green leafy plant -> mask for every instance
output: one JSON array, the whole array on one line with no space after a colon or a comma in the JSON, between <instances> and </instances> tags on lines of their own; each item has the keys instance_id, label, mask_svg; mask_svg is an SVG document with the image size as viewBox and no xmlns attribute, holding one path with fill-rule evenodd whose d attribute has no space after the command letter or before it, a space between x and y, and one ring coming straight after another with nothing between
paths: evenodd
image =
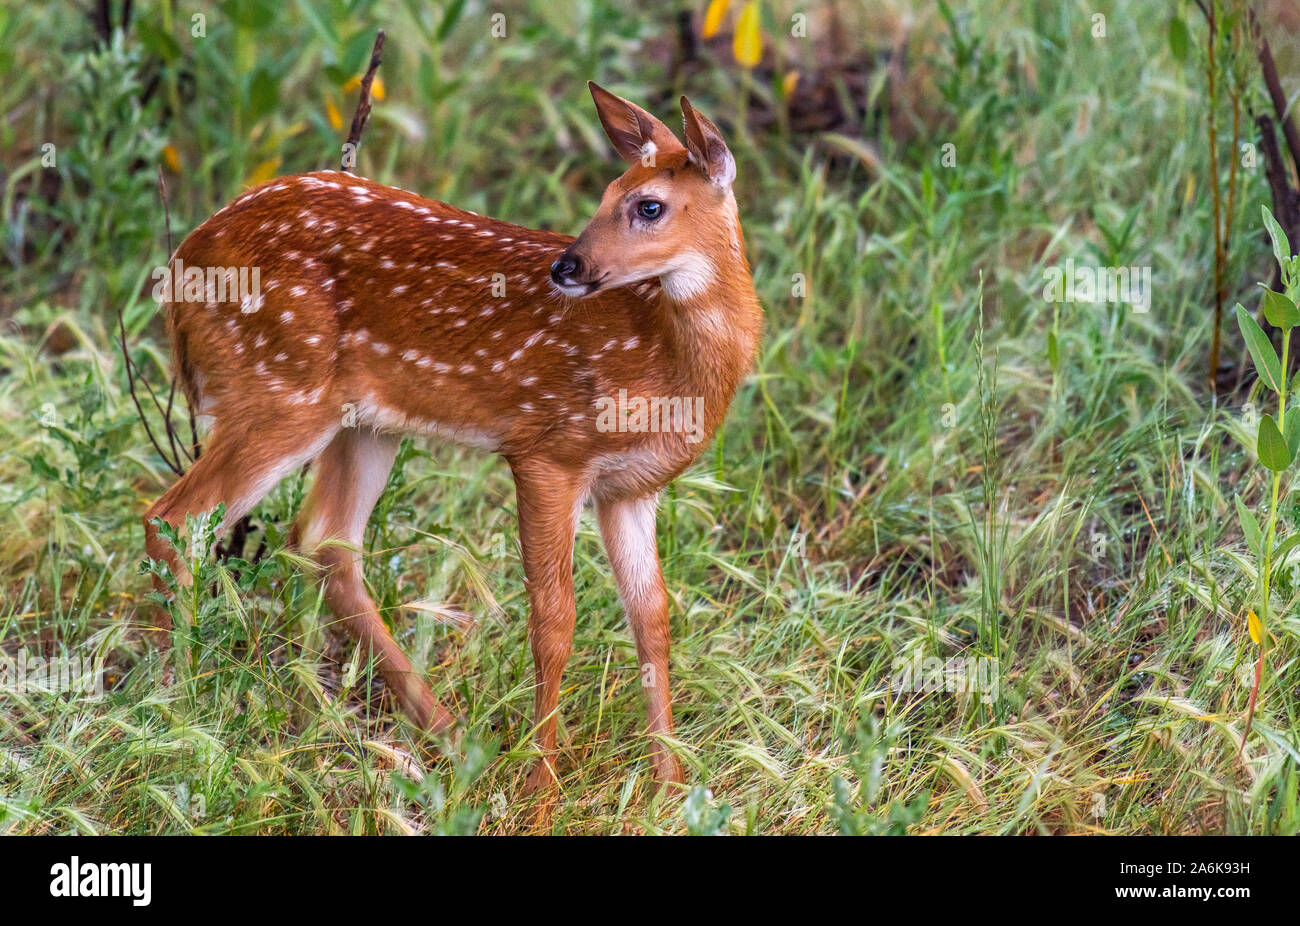
<instances>
[{"instance_id":1,"label":"green leafy plant","mask_svg":"<svg viewBox=\"0 0 1300 926\"><path fill-rule=\"evenodd\" d=\"M415 805L421 812L425 832L435 835L475 835L488 808L472 801L473 789L499 754L499 740L491 739L482 742L467 738L452 758L450 770L430 773L418 781L398 774L393 779L397 796Z\"/></svg>"},{"instance_id":2,"label":"green leafy plant","mask_svg":"<svg viewBox=\"0 0 1300 926\"><path fill-rule=\"evenodd\" d=\"M49 206L33 198L33 208L49 211L60 232L38 245L62 273L75 273L81 264L80 255L93 251L104 256L98 272L89 277L79 296L86 307L125 304L141 287L148 265L144 259L161 231L154 169L165 143L157 127L160 119L158 100L149 100L144 88L147 78L146 64L140 49L119 31L106 46L76 55L70 62L66 90L71 142L62 147L56 164L64 192Z\"/></svg>"},{"instance_id":3,"label":"green leafy plant","mask_svg":"<svg viewBox=\"0 0 1300 926\"><path fill-rule=\"evenodd\" d=\"M728 803L715 804L712 792L703 786L695 786L688 795L683 805L682 812L689 836L710 836L725 835L732 813L732 807Z\"/></svg>"},{"instance_id":4,"label":"green leafy plant","mask_svg":"<svg viewBox=\"0 0 1300 926\"><path fill-rule=\"evenodd\" d=\"M1300 258L1291 257L1289 243L1283 231L1267 207L1262 207L1264 223L1272 242L1274 254L1280 268L1283 294L1264 288L1262 307L1265 318L1270 325L1281 330L1281 356L1276 352L1270 339L1251 314L1238 302L1235 315L1262 384L1276 396L1277 415L1265 414L1259 420L1256 441L1257 458L1272 474L1266 527L1262 529L1251 510L1238 498L1235 502L1244 535L1259 564L1257 608L1248 613L1248 630L1259 651L1242 740L1243 748L1250 731L1263 677L1264 662L1268 648L1268 626L1272 611L1270 594L1273 570L1300 541L1300 533L1294 533L1278 544L1276 535L1282 475L1290 469L1300 450L1300 406L1287 407L1290 334L1293 328L1300 324L1300 311L1296 301L1300 291Z\"/></svg>"},{"instance_id":5,"label":"green leafy plant","mask_svg":"<svg viewBox=\"0 0 1300 926\"><path fill-rule=\"evenodd\" d=\"M929 791L921 792L909 803L898 797L882 803L880 799L886 762L898 738L898 729L892 725L883 727L879 719L872 714L865 723L860 722L850 742L849 765L857 781L855 787L846 777L838 776L834 779L832 803L830 809L832 818L843 835L906 835L909 827L921 822L930 797Z\"/></svg>"}]
</instances>

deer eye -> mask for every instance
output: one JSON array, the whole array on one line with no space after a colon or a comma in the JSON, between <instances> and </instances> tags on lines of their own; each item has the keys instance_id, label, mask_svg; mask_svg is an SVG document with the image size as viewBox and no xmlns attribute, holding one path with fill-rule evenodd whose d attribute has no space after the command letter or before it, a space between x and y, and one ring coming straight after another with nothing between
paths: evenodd
<instances>
[{"instance_id":1,"label":"deer eye","mask_svg":"<svg viewBox=\"0 0 1300 926\"><path fill-rule=\"evenodd\" d=\"M636 214L641 218L650 221L656 220L662 215L663 209L663 203L652 199L640 200L636 207Z\"/></svg>"}]
</instances>

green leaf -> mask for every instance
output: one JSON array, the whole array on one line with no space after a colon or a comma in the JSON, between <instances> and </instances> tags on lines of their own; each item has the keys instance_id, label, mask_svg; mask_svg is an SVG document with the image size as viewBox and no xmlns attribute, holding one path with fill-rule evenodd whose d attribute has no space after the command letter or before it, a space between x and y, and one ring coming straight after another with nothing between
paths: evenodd
<instances>
[{"instance_id":1,"label":"green leaf","mask_svg":"<svg viewBox=\"0 0 1300 926\"><path fill-rule=\"evenodd\" d=\"M1234 501L1243 533L1250 549L1257 557L1261 556L1262 534L1257 520L1254 515L1238 496L1234 496Z\"/></svg>"},{"instance_id":2,"label":"green leaf","mask_svg":"<svg viewBox=\"0 0 1300 926\"><path fill-rule=\"evenodd\" d=\"M1275 564L1274 570L1279 569L1284 566L1286 557L1300 542L1300 533L1294 533L1285 538L1281 543L1276 546L1273 552L1273 556Z\"/></svg>"},{"instance_id":3,"label":"green leaf","mask_svg":"<svg viewBox=\"0 0 1300 926\"><path fill-rule=\"evenodd\" d=\"M330 17L323 14L320 8L323 4L303 3L298 3L297 7L307 19L326 47L335 48L339 45L340 40L337 32Z\"/></svg>"},{"instance_id":4,"label":"green leaf","mask_svg":"<svg viewBox=\"0 0 1300 926\"><path fill-rule=\"evenodd\" d=\"M1170 50L1175 60L1181 63L1186 63L1190 43L1187 26L1181 17L1175 16L1169 21L1168 38Z\"/></svg>"},{"instance_id":5,"label":"green leaf","mask_svg":"<svg viewBox=\"0 0 1300 926\"><path fill-rule=\"evenodd\" d=\"M376 36L375 30L364 29L352 37L347 43L340 61L340 67L350 75L361 75L367 69Z\"/></svg>"},{"instance_id":6,"label":"green leaf","mask_svg":"<svg viewBox=\"0 0 1300 926\"><path fill-rule=\"evenodd\" d=\"M1047 343L1049 363L1051 370L1055 373L1059 371L1059 349L1058 340L1055 332L1049 331Z\"/></svg>"},{"instance_id":7,"label":"green leaf","mask_svg":"<svg viewBox=\"0 0 1300 926\"><path fill-rule=\"evenodd\" d=\"M465 0L454 0L446 8L436 34L436 40L439 44L444 43L464 13Z\"/></svg>"},{"instance_id":8,"label":"green leaf","mask_svg":"<svg viewBox=\"0 0 1300 926\"><path fill-rule=\"evenodd\" d=\"M1300 324L1300 310L1292 300L1285 295L1264 288L1263 306L1264 314L1269 323L1286 331Z\"/></svg>"},{"instance_id":9,"label":"green leaf","mask_svg":"<svg viewBox=\"0 0 1300 926\"><path fill-rule=\"evenodd\" d=\"M26 458L34 473L39 477L49 481L58 482L62 479L59 471L48 463L42 454L38 453L35 456Z\"/></svg>"},{"instance_id":10,"label":"green leaf","mask_svg":"<svg viewBox=\"0 0 1300 926\"><path fill-rule=\"evenodd\" d=\"M1238 8L1225 12L1220 22L1219 29L1222 30L1221 34L1230 36L1235 34L1234 30L1240 18L1241 10Z\"/></svg>"},{"instance_id":11,"label":"green leaf","mask_svg":"<svg viewBox=\"0 0 1300 926\"><path fill-rule=\"evenodd\" d=\"M1289 259L1291 255L1289 242L1283 230L1267 206L1261 206L1265 226L1272 241L1274 255L1279 267L1285 271L1289 265Z\"/></svg>"},{"instance_id":12,"label":"green leaf","mask_svg":"<svg viewBox=\"0 0 1300 926\"><path fill-rule=\"evenodd\" d=\"M236 26L256 32L266 29L276 18L276 3L272 0L228 0L221 5L226 15ZM310 7L310 4L299 4L300 7Z\"/></svg>"},{"instance_id":13,"label":"green leaf","mask_svg":"<svg viewBox=\"0 0 1300 926\"><path fill-rule=\"evenodd\" d=\"M1300 453L1300 407L1294 406L1287 411L1283 424L1283 433L1293 460L1297 457L1297 453Z\"/></svg>"},{"instance_id":14,"label":"green leaf","mask_svg":"<svg viewBox=\"0 0 1300 926\"><path fill-rule=\"evenodd\" d=\"M279 84L264 67L258 66L248 79L249 118L255 122L272 113L277 104Z\"/></svg>"},{"instance_id":15,"label":"green leaf","mask_svg":"<svg viewBox=\"0 0 1300 926\"><path fill-rule=\"evenodd\" d=\"M1270 340L1247 310L1238 303L1236 307L1236 314L1239 327L1245 339L1259 376L1264 383L1275 392L1282 392L1282 378L1280 361Z\"/></svg>"},{"instance_id":16,"label":"green leaf","mask_svg":"<svg viewBox=\"0 0 1300 926\"><path fill-rule=\"evenodd\" d=\"M152 23L148 17L140 17L133 24L136 29L142 46L168 63L176 62L180 57L182 53L179 45L173 37Z\"/></svg>"},{"instance_id":17,"label":"green leaf","mask_svg":"<svg viewBox=\"0 0 1300 926\"><path fill-rule=\"evenodd\" d=\"M1273 472L1283 472L1290 466L1293 456L1272 415L1266 415L1260 420L1257 451L1261 463Z\"/></svg>"}]
</instances>

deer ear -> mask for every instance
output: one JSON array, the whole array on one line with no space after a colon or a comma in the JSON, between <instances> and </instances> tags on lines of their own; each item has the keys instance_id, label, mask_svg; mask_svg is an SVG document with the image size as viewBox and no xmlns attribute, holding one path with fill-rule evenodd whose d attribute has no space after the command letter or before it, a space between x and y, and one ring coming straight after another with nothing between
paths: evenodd
<instances>
[{"instance_id":1,"label":"deer ear","mask_svg":"<svg viewBox=\"0 0 1300 926\"><path fill-rule=\"evenodd\" d=\"M736 171L735 161L716 125L693 108L687 98L683 96L681 102L685 128L686 146L691 161L701 168L713 184L724 189L729 188L735 179Z\"/></svg>"},{"instance_id":2,"label":"deer ear","mask_svg":"<svg viewBox=\"0 0 1300 926\"><path fill-rule=\"evenodd\" d=\"M683 145L668 127L643 109L589 81L588 85L604 130L617 151L628 162L652 165L654 154L683 150Z\"/></svg>"}]
</instances>

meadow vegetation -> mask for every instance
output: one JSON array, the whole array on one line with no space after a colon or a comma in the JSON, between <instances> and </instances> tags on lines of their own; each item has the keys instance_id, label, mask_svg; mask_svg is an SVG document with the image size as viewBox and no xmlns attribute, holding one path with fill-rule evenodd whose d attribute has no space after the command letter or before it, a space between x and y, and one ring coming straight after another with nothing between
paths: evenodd
<instances>
[{"instance_id":1,"label":"meadow vegetation","mask_svg":"<svg viewBox=\"0 0 1300 926\"><path fill-rule=\"evenodd\" d=\"M529 809L516 795L531 763L531 670L511 482L503 462L468 450L407 441L367 532L368 582L406 650L468 721L452 754L432 760L355 652L328 632L329 611L285 539L310 474L287 479L257 508L244 550L193 558L195 627L180 629L172 679L139 633L153 606L139 515L175 478L143 433L116 339L119 309L139 374L166 398L167 347L148 279L168 255L155 171L163 163L175 242L255 179L334 166L376 27L388 30L382 85L356 171L509 222L577 233L618 171L585 89L589 78L669 119L682 91L729 134L750 261L768 319L761 353L718 440L662 498L659 545L672 602L673 688L686 790L653 795L636 658L590 513L582 519L575 556L579 620L562 698L559 831L575 833L1297 833L1297 576L1284 567L1273 580L1268 659L1249 737L1241 746L1258 649L1247 624L1259 573L1236 508L1268 516L1273 474L1255 459L1255 421L1277 401L1255 378L1234 318L1223 322L1224 360L1248 371L1216 398L1205 384L1213 323L1205 95L1194 64L1171 52L1160 0L1115 5L1100 39L1079 3L914 3L906 56L857 4L808 2L810 38L790 36L791 4L762 2L766 66L738 66L724 32L681 66L674 4L505 2L507 36L491 35L492 3L233 0L203 7L205 35L196 38L188 7L140 2L129 29L102 42L76 5L6 5L0 13L4 249L0 314L0 651L102 657L106 668L102 699L33 690L0 692L0 833L515 833ZM1240 171L1227 294L1254 311L1275 263L1259 216L1269 194L1261 169ZM1150 306L1045 299L1045 272L1070 260L1093 267L1151 267ZM1300 529L1300 505L1283 473L1276 512L1278 540ZM803 95L810 112L848 99L852 120L789 119L787 103ZM816 30L831 5L848 10L835 42Z\"/></svg>"}]
</instances>

